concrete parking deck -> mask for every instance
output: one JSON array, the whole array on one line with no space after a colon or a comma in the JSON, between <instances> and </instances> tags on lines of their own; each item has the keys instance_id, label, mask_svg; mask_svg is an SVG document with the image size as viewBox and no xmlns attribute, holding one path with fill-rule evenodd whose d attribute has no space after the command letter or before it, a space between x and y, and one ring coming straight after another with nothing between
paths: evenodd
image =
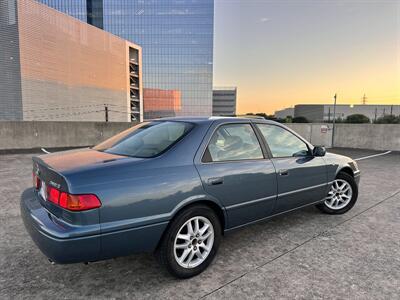
<instances>
[{"instance_id":1,"label":"concrete parking deck","mask_svg":"<svg viewBox=\"0 0 400 300\"><path fill-rule=\"evenodd\" d=\"M359 200L351 211L344 215L334 216L323 214L313 207L308 208L253 225L230 234L224 238L217 259L203 274L188 280L177 280L168 275L157 263L152 255L137 255L84 265L51 265L33 243L23 227L19 211L19 197L22 191L31 185L31 154L0 155L0 298L67 298L71 299L104 298L159 299L203 298L208 299L311 299L315 298L338 299L400 299L400 153L391 153L386 155L359 161L359 166L362 172ZM332 151L358 158L377 152L337 149Z\"/></svg>"}]
</instances>

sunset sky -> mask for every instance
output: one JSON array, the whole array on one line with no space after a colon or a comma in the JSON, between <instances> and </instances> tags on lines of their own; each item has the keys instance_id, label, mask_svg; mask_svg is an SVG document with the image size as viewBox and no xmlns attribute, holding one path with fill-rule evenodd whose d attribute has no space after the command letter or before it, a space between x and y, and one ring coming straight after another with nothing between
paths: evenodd
<instances>
[{"instance_id":1,"label":"sunset sky","mask_svg":"<svg viewBox=\"0 0 400 300\"><path fill-rule=\"evenodd\" d=\"M259 0L215 0L214 86L238 86L238 113L255 112L272 113L276 110L302 103L332 103L333 94L338 93L338 103L360 104L362 96L366 94L368 104L400 104L400 0L307 1L301 0L293 1L281 0L277 1Z\"/></svg>"}]
</instances>

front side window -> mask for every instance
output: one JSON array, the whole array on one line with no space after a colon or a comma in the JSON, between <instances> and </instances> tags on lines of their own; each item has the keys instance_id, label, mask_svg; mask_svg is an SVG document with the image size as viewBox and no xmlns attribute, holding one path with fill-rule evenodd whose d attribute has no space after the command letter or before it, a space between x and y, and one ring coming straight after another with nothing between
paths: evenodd
<instances>
[{"instance_id":1,"label":"front side window","mask_svg":"<svg viewBox=\"0 0 400 300\"><path fill-rule=\"evenodd\" d=\"M150 158L158 155L170 148L184 136L193 126L192 124L183 122L165 121L167 122L146 122L125 131L113 137L94 147L93 149L113 154L144 158Z\"/></svg>"},{"instance_id":2,"label":"front side window","mask_svg":"<svg viewBox=\"0 0 400 300\"><path fill-rule=\"evenodd\" d=\"M210 141L203 158L203 162L233 161L251 159L263 159L263 154L261 148L253 129L250 124L228 124L220 127L214 133Z\"/></svg>"},{"instance_id":3,"label":"front side window","mask_svg":"<svg viewBox=\"0 0 400 300\"><path fill-rule=\"evenodd\" d=\"M293 134L287 130L281 127L273 125L263 124L257 124L257 126L260 130L266 141L272 153L272 157L291 157L306 156L309 154L309 150L307 146L303 141Z\"/></svg>"}]
</instances>

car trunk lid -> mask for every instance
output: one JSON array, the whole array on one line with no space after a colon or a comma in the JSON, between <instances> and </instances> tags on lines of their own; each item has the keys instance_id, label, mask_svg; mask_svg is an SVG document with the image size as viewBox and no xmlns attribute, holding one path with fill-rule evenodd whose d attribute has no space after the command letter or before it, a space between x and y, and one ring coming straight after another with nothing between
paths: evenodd
<instances>
[{"instance_id":1,"label":"car trunk lid","mask_svg":"<svg viewBox=\"0 0 400 300\"><path fill-rule=\"evenodd\" d=\"M129 157L94 150L89 148L84 148L86 149L81 149L66 151L57 152L49 154L39 156L34 158L34 161L39 162L45 165L49 168L57 172L64 172L86 167L97 164L101 164L110 162L118 160L126 159Z\"/></svg>"},{"instance_id":2,"label":"car trunk lid","mask_svg":"<svg viewBox=\"0 0 400 300\"><path fill-rule=\"evenodd\" d=\"M85 211L69 211L50 201L48 193L51 188L54 188L61 192L71 193L71 188L67 173L90 167L97 164L102 164L123 159L129 159L127 157L101 152L90 149L83 149L79 150L65 151L33 157L33 178L37 177L40 183L35 192L41 203L60 223L61 227L63 222L75 225L83 225L98 224L99 220L98 210L94 209Z\"/></svg>"}]
</instances>

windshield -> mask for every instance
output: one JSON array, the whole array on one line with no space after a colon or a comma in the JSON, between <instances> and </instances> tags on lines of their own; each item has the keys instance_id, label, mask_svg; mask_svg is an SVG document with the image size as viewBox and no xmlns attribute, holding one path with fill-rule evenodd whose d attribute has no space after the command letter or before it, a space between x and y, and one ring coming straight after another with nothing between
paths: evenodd
<instances>
[{"instance_id":1,"label":"windshield","mask_svg":"<svg viewBox=\"0 0 400 300\"><path fill-rule=\"evenodd\" d=\"M148 158L156 156L162 153L179 141L184 135L190 131L193 126L192 124L184 122L167 121L165 122L145 122L126 130L94 147L93 149L113 154L144 158Z\"/></svg>"}]
</instances>

